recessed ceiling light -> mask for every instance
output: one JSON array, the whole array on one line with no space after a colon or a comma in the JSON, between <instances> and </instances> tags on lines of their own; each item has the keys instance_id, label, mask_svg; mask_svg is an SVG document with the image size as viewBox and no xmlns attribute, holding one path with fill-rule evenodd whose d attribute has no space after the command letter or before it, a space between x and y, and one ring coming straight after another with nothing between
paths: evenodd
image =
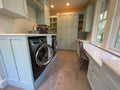
<instances>
[{"instance_id":1,"label":"recessed ceiling light","mask_svg":"<svg viewBox=\"0 0 120 90\"><path fill-rule=\"evenodd\" d=\"M51 8L54 8L54 5L51 5Z\"/></svg>"},{"instance_id":2,"label":"recessed ceiling light","mask_svg":"<svg viewBox=\"0 0 120 90\"><path fill-rule=\"evenodd\" d=\"M70 6L70 5L69 1L67 4L66 2L66 6Z\"/></svg>"}]
</instances>

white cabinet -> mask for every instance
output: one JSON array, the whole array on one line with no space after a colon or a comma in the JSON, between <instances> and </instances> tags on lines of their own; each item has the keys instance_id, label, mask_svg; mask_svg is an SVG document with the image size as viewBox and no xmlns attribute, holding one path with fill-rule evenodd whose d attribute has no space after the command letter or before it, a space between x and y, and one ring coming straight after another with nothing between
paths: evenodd
<instances>
[{"instance_id":1,"label":"white cabinet","mask_svg":"<svg viewBox=\"0 0 120 90\"><path fill-rule=\"evenodd\" d=\"M86 10L85 14L84 15L83 27L83 31L88 32L90 32L92 29L92 24L94 13L94 6L93 5L89 5Z\"/></svg>"},{"instance_id":2,"label":"white cabinet","mask_svg":"<svg viewBox=\"0 0 120 90\"><path fill-rule=\"evenodd\" d=\"M89 60L89 64L87 76L89 82L92 89L93 90L100 90L98 89L100 82L100 73L101 67L90 57L91 56L87 54L87 57L88 55L90 62ZM103 90L102 88L101 90Z\"/></svg>"},{"instance_id":3,"label":"white cabinet","mask_svg":"<svg viewBox=\"0 0 120 90\"><path fill-rule=\"evenodd\" d=\"M50 16L50 27L53 32L53 33L57 33L57 16Z\"/></svg>"},{"instance_id":4,"label":"white cabinet","mask_svg":"<svg viewBox=\"0 0 120 90\"><path fill-rule=\"evenodd\" d=\"M89 64L87 76L89 82L92 89L93 90L120 90L120 77L111 70L108 66L103 63L102 66L99 66L89 54L86 55L88 56L90 61Z\"/></svg>"},{"instance_id":5,"label":"white cabinet","mask_svg":"<svg viewBox=\"0 0 120 90\"><path fill-rule=\"evenodd\" d=\"M99 90L120 90L120 77L115 74L112 70L103 63L101 73L102 73L101 76L101 81L100 85Z\"/></svg>"},{"instance_id":6,"label":"white cabinet","mask_svg":"<svg viewBox=\"0 0 120 90\"><path fill-rule=\"evenodd\" d=\"M50 16L49 5L49 1L47 0L41 0L41 4L43 5L44 9L43 11L37 10L37 23L42 25L46 25L50 26L50 18L49 20Z\"/></svg>"},{"instance_id":7,"label":"white cabinet","mask_svg":"<svg viewBox=\"0 0 120 90\"><path fill-rule=\"evenodd\" d=\"M27 12L27 4L26 0L11 0L13 1L9 0L0 0L0 12L1 14L10 16L15 17L25 16L26 17L28 13Z\"/></svg>"},{"instance_id":8,"label":"white cabinet","mask_svg":"<svg viewBox=\"0 0 120 90\"><path fill-rule=\"evenodd\" d=\"M18 87L23 88L29 90L34 90L33 82L33 78L31 66L30 55L29 57L28 43L26 38L24 37L17 37L15 36L11 37L7 37L1 36L0 39L0 56L2 56L2 59L1 57L0 62L4 63L3 64L3 68L4 67L6 71L7 79L8 84Z\"/></svg>"},{"instance_id":9,"label":"white cabinet","mask_svg":"<svg viewBox=\"0 0 120 90\"><path fill-rule=\"evenodd\" d=\"M5 69L1 66L4 66L3 62L0 61L0 90L1 89L5 88L8 84L7 81L7 77L5 73ZM0 53L0 60L2 59L1 52Z\"/></svg>"},{"instance_id":10,"label":"white cabinet","mask_svg":"<svg viewBox=\"0 0 120 90\"><path fill-rule=\"evenodd\" d=\"M57 33L58 47L60 49L72 50L76 50L76 44L77 34L78 20L78 13L58 13L57 16Z\"/></svg>"},{"instance_id":11,"label":"white cabinet","mask_svg":"<svg viewBox=\"0 0 120 90\"><path fill-rule=\"evenodd\" d=\"M78 25L78 31L83 31L83 26L84 14L82 13L79 14Z\"/></svg>"}]
</instances>

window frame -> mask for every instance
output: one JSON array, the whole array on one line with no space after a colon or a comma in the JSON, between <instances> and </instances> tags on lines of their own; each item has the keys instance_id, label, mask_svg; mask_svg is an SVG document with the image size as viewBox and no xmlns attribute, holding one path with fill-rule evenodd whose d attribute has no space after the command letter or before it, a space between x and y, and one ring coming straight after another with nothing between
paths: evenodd
<instances>
[{"instance_id":1,"label":"window frame","mask_svg":"<svg viewBox=\"0 0 120 90\"><path fill-rule=\"evenodd\" d=\"M91 43L99 47L103 46L102 45L101 43L96 42L96 37L97 33L98 23L100 12L101 8L102 0L98 0L100 1L96 1L95 8L95 12L94 15L95 13L94 18L93 22L94 20L93 24L92 33L92 38Z\"/></svg>"},{"instance_id":2,"label":"window frame","mask_svg":"<svg viewBox=\"0 0 120 90\"><path fill-rule=\"evenodd\" d=\"M102 4L104 0L98 0L97 2L96 0L95 11L94 20L93 24L92 33L92 38L91 43L101 48L104 46L103 43L104 42L104 38L103 37L103 41L100 43L96 41L97 37L98 27L99 27L99 23L105 20L106 20L106 24L107 24L107 20L109 12L109 8L108 7L107 13L107 17L104 19L100 20L100 15ZM105 33L105 31L107 26L105 24L104 31L104 35ZM110 7L111 0L110 0L109 7Z\"/></svg>"},{"instance_id":3,"label":"window frame","mask_svg":"<svg viewBox=\"0 0 120 90\"><path fill-rule=\"evenodd\" d=\"M109 35L108 39L109 37L107 44L106 49L111 52L112 52L117 55L120 56L120 50L114 47L116 42L117 34L119 30L120 26L120 18L119 13L120 15L120 11L119 7L120 9L120 4L119 6L120 2L119 0L116 0L115 6L114 13L113 17L110 31ZM116 18L116 13L118 15ZM119 9L119 11L117 10ZM117 23L116 21L117 19Z\"/></svg>"},{"instance_id":4,"label":"window frame","mask_svg":"<svg viewBox=\"0 0 120 90\"><path fill-rule=\"evenodd\" d=\"M107 20L105 28L104 36L103 41L101 44L96 42L95 40L96 40L97 29L98 25L97 26L99 18L100 13L99 15L100 11L101 7L100 7L102 3L103 0L98 0L97 2L96 0L95 8L96 6L95 10L93 23L92 32L91 44L92 44L109 52L114 54L115 55L120 56L120 51L117 49L113 48L115 44L117 35L118 29L116 29L116 33L113 28L114 24L114 16L116 11L117 13L116 9L118 6L119 5L118 2L120 3L120 1L118 0L110 0L109 5L107 19L105 20ZM113 38L111 41L111 37L114 37L114 41Z\"/></svg>"}]
</instances>

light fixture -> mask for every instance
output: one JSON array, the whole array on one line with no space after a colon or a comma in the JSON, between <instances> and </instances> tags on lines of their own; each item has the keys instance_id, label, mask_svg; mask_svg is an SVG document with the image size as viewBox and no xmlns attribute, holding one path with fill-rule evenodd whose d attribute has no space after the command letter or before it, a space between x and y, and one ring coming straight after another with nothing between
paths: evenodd
<instances>
[{"instance_id":1,"label":"light fixture","mask_svg":"<svg viewBox=\"0 0 120 90\"><path fill-rule=\"evenodd\" d=\"M54 8L54 5L51 5L51 8Z\"/></svg>"},{"instance_id":2,"label":"light fixture","mask_svg":"<svg viewBox=\"0 0 120 90\"><path fill-rule=\"evenodd\" d=\"M67 1L66 6L70 6L70 3L68 2Z\"/></svg>"}]
</instances>

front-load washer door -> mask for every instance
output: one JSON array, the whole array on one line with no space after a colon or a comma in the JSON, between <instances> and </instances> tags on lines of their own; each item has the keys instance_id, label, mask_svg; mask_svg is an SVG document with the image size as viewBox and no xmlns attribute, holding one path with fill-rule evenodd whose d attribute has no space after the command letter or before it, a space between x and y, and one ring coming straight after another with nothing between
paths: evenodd
<instances>
[{"instance_id":1,"label":"front-load washer door","mask_svg":"<svg viewBox=\"0 0 120 90\"><path fill-rule=\"evenodd\" d=\"M40 67L42 67L46 65L52 60L53 54L53 50L51 46L46 44L43 44L39 46L36 52L35 61L36 59L36 64Z\"/></svg>"}]
</instances>

